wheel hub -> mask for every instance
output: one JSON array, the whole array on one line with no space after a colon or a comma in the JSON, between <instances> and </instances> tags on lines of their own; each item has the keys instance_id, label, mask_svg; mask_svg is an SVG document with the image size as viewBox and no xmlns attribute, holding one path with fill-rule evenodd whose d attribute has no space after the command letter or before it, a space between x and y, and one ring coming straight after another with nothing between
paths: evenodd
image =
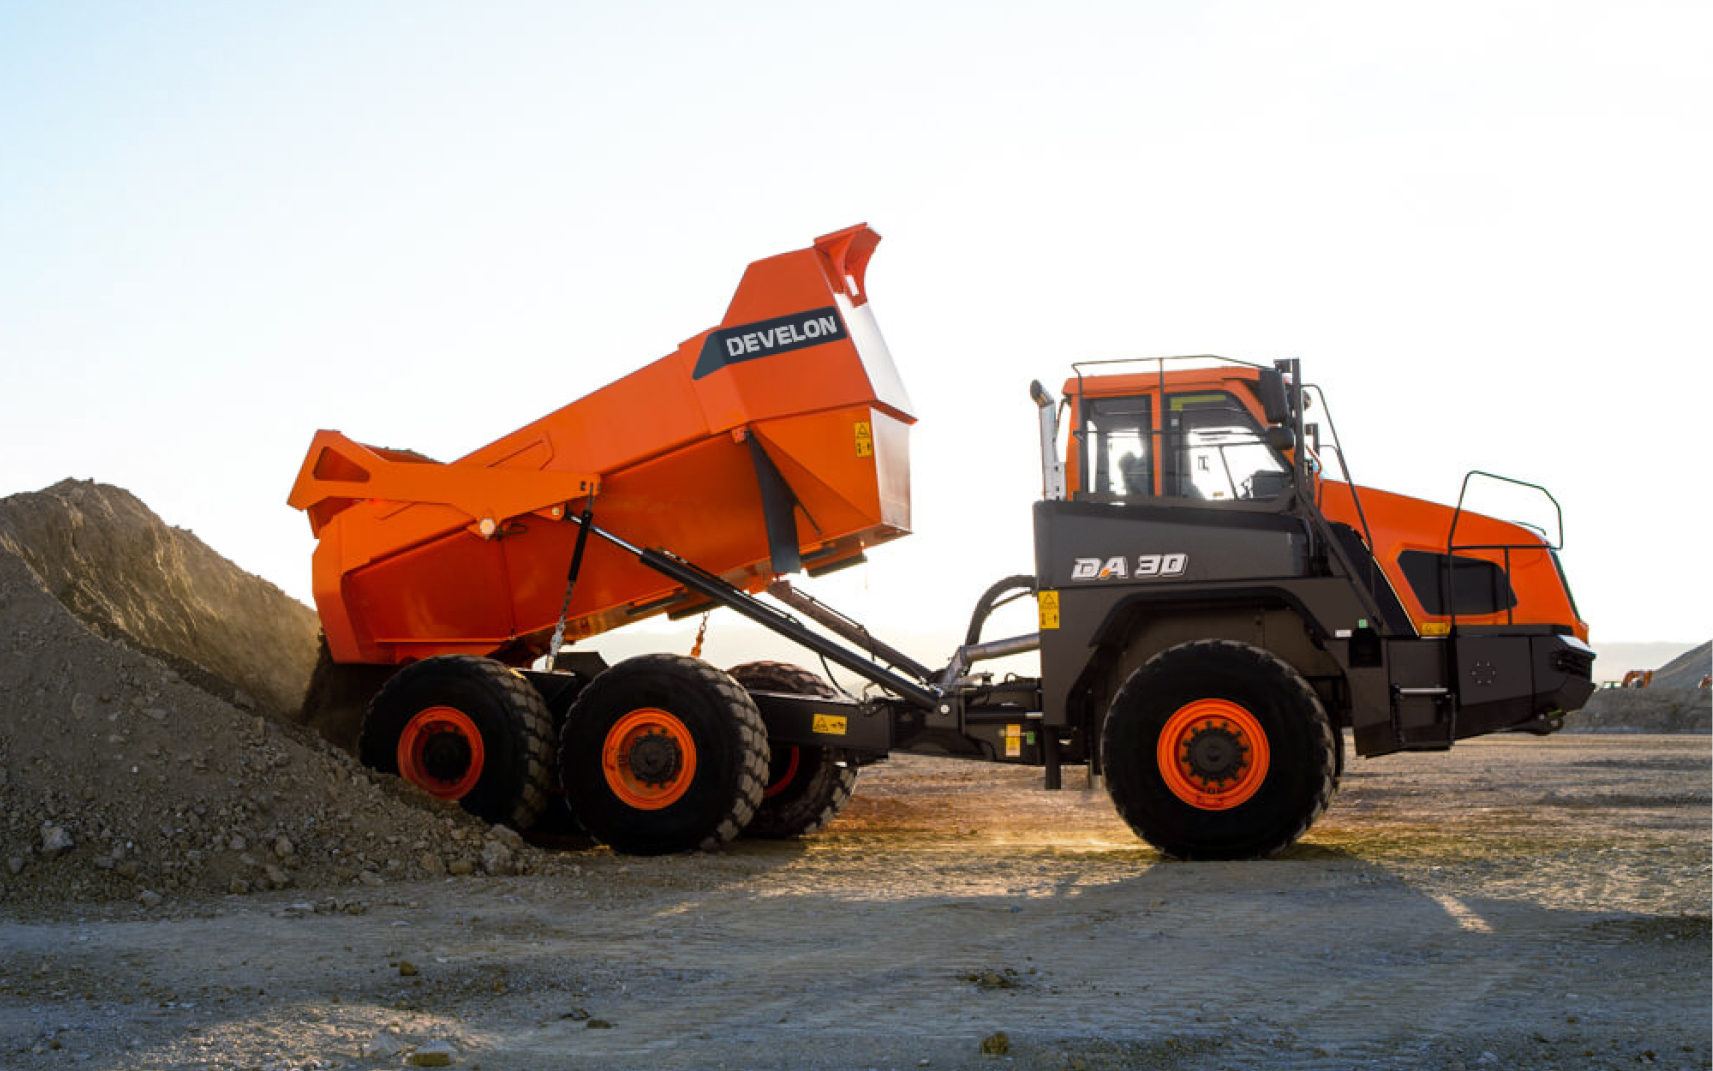
<instances>
[{"instance_id":1,"label":"wheel hub","mask_svg":"<svg viewBox=\"0 0 1713 1071\"><path fill-rule=\"evenodd\" d=\"M634 741L627 756L627 763L633 776L642 783L651 786L662 786L670 783L683 767L683 753L676 740L666 734L650 730L646 732Z\"/></svg>"},{"instance_id":2,"label":"wheel hub","mask_svg":"<svg viewBox=\"0 0 1713 1071\"><path fill-rule=\"evenodd\" d=\"M422 751L422 768L431 777L437 780L451 782L456 781L471 765L472 751L466 738L454 729L446 728L432 734L424 743Z\"/></svg>"},{"instance_id":3,"label":"wheel hub","mask_svg":"<svg viewBox=\"0 0 1713 1071\"><path fill-rule=\"evenodd\" d=\"M608 731L602 747L602 771L607 785L620 802L635 809L648 811L666 808L683 797L694 780L698 764L696 742L684 722L670 711L646 706L622 715Z\"/></svg>"},{"instance_id":4,"label":"wheel hub","mask_svg":"<svg viewBox=\"0 0 1713 1071\"><path fill-rule=\"evenodd\" d=\"M1185 750L1189 776L1213 786L1238 778L1249 762L1249 750L1239 735L1226 724L1206 723L1194 729Z\"/></svg>"},{"instance_id":5,"label":"wheel hub","mask_svg":"<svg viewBox=\"0 0 1713 1071\"><path fill-rule=\"evenodd\" d=\"M1256 715L1240 703L1212 697L1190 701L1168 718L1158 738L1156 756L1158 772L1166 788L1181 801L1200 810L1217 811L1233 809L1251 799L1265 781L1270 764L1270 750L1265 730Z\"/></svg>"},{"instance_id":6,"label":"wheel hub","mask_svg":"<svg viewBox=\"0 0 1713 1071\"><path fill-rule=\"evenodd\" d=\"M454 707L435 706L418 711L403 728L397 745L396 759L400 776L440 799L461 800L474 789L483 776L486 756L481 731L471 716Z\"/></svg>"}]
</instances>

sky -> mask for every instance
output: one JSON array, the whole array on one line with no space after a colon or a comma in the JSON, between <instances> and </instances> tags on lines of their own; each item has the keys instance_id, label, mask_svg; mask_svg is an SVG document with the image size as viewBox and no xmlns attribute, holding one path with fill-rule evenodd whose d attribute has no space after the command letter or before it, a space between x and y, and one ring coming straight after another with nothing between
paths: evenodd
<instances>
[{"instance_id":1,"label":"sky","mask_svg":"<svg viewBox=\"0 0 1713 1071\"><path fill-rule=\"evenodd\" d=\"M1194 3L524 3L0 2L0 495L38 490L69 476L119 485L235 562L308 602L312 535L284 499L316 428L443 458L458 457L662 355L719 320L745 265L860 221L884 235L866 280L873 308L918 411L912 442L915 535L871 553L867 568L806 586L887 636L949 649L989 582L1031 568L1029 505L1041 490L1031 379L1058 387L1074 361L1209 352L1261 362L1295 356L1326 395L1357 482L1449 503L1472 468L1546 485L1563 508L1565 569L1595 642L1694 644L1710 637L1706 424L1713 301L1713 6L1698 2Z\"/></svg>"}]
</instances>

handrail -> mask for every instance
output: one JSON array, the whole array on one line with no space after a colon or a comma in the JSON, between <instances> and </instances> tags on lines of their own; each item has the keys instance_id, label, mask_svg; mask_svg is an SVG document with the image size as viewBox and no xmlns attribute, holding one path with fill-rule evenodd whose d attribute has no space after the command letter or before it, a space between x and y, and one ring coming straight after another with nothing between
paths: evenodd
<instances>
[{"instance_id":1,"label":"handrail","mask_svg":"<svg viewBox=\"0 0 1713 1071\"><path fill-rule=\"evenodd\" d=\"M1563 548L1563 531L1562 508L1553 495L1542 485L1480 470L1472 470L1464 476L1457 506L1454 512L1447 540L1448 553L1455 549L1497 549L1501 546L1510 546L1524 550L1527 544L1502 544L1485 547L1474 545L1459 547L1454 544L1455 534L1471 479L1479 476L1538 491L1554 506L1558 538L1547 542L1547 549L1555 551Z\"/></svg>"},{"instance_id":2,"label":"handrail","mask_svg":"<svg viewBox=\"0 0 1713 1071\"><path fill-rule=\"evenodd\" d=\"M1362 504L1359 486L1349 469L1347 460L1330 406L1327 402L1322 388L1316 384L1304 384L1303 389L1304 394L1312 390L1318 399L1331 439L1331 449L1336 455L1358 519L1362 529L1361 534L1371 551L1368 569L1367 588L1373 589L1380 584L1390 584L1376 554L1371 553L1376 544L1371 527ZM1317 482L1317 491L1325 484L1324 469L1322 479ZM1355 565L1352 561L1349 565L1354 575ZM1301 447L1306 450L1308 445L1304 442ZM1338 547L1335 539L1331 545Z\"/></svg>"},{"instance_id":3,"label":"handrail","mask_svg":"<svg viewBox=\"0 0 1713 1071\"><path fill-rule=\"evenodd\" d=\"M1082 369L1120 365L1145 365L1152 364L1162 369L1166 361L1209 361L1264 370L1269 370L1271 366L1240 359L1211 354L1193 354L1189 355L1177 355L1119 358L1072 362L1071 366L1078 374L1079 381L1082 377Z\"/></svg>"},{"instance_id":4,"label":"handrail","mask_svg":"<svg viewBox=\"0 0 1713 1071\"><path fill-rule=\"evenodd\" d=\"M1465 474L1447 536L1445 560L1442 568L1451 628L1455 631L1457 616L1455 554L1460 550L1486 550L1502 552L1504 574L1508 584L1511 576L1511 550L1546 550L1554 552L1562 549L1564 532L1561 506L1553 495L1542 485L1481 470L1472 470ZM1455 538L1471 479L1478 476L1538 491L1551 503L1555 511L1557 540L1547 540L1545 531L1536 526L1518 522L1511 522L1541 533L1542 545L1515 543L1457 544ZM1515 602L1505 610L1507 624L1514 624Z\"/></svg>"}]
</instances>

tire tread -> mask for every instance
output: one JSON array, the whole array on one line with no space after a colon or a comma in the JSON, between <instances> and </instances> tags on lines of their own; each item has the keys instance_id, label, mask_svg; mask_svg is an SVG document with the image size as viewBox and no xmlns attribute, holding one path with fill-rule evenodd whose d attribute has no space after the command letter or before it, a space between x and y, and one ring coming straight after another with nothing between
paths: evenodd
<instances>
[{"instance_id":1,"label":"tire tread","mask_svg":"<svg viewBox=\"0 0 1713 1071\"><path fill-rule=\"evenodd\" d=\"M632 836L620 829L610 829L602 839L617 850L639 855L688 850L713 851L734 840L751 820L761 802L767 779L768 755L765 727L748 693L720 669L698 659L668 653L637 655L598 675L579 696L565 722L560 744L561 771L577 770L580 756L573 751L580 733L579 712L606 702L606 693L635 678L666 679L710 697L732 726L730 753L707 758L734 762L732 790L693 842L674 843L651 834ZM599 820L592 814L584 818L585 826Z\"/></svg>"},{"instance_id":2,"label":"tire tread","mask_svg":"<svg viewBox=\"0 0 1713 1071\"><path fill-rule=\"evenodd\" d=\"M784 839L817 833L833 822L851 799L858 776L855 766L839 766L826 759L824 748L804 747L808 760L816 764L815 769L801 774L806 780L801 792L774 799L765 798L745 831L746 835L769 839ZM808 669L788 663L773 661L755 661L732 667L728 672L744 689L798 695L828 697L838 694L828 682Z\"/></svg>"},{"instance_id":3,"label":"tire tread","mask_svg":"<svg viewBox=\"0 0 1713 1071\"><path fill-rule=\"evenodd\" d=\"M1329 806L1337 784L1337 751L1339 741L1318 695L1293 666L1267 650L1227 639L1200 639L1176 645L1153 656L1125 682L1112 702L1113 712L1141 697L1134 693L1145 691L1156 675L1175 663L1195 664L1228 659L1238 663L1245 662L1271 676L1286 689L1295 708L1307 713L1306 728L1316 738L1308 742L1311 753L1316 756L1316 767L1308 772L1314 789L1292 825L1280 828L1246 854L1249 858L1263 858L1277 854L1298 841ZM1120 816L1137 833L1166 854L1182 858L1231 858L1220 851L1201 851L1168 841L1157 833L1144 801L1119 791L1114 779L1115 719L1110 713L1103 728L1102 761L1109 792Z\"/></svg>"},{"instance_id":4,"label":"tire tread","mask_svg":"<svg viewBox=\"0 0 1713 1071\"><path fill-rule=\"evenodd\" d=\"M507 716L504 728L509 735L508 747L524 761L521 783L514 786L515 800L502 815L478 815L520 831L529 829L546 806L553 773L553 718L541 696L520 672L492 659L471 655L443 655L411 664L389 678L371 701L370 710L384 709L394 696L418 685L418 678L424 674L439 673L476 679L504 700ZM367 766L396 774L396 760L391 753L397 736L371 716L366 716L359 736L358 753Z\"/></svg>"}]
</instances>

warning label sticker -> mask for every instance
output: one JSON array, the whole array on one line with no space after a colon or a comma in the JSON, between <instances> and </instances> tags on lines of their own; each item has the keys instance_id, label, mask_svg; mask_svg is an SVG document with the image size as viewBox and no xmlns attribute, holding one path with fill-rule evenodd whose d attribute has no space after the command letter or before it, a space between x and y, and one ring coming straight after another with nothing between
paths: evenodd
<instances>
[{"instance_id":1,"label":"warning label sticker","mask_svg":"<svg viewBox=\"0 0 1713 1071\"><path fill-rule=\"evenodd\" d=\"M1042 590L1037 593L1039 625L1041 630L1058 629L1060 625L1059 593L1054 590Z\"/></svg>"}]
</instances>

